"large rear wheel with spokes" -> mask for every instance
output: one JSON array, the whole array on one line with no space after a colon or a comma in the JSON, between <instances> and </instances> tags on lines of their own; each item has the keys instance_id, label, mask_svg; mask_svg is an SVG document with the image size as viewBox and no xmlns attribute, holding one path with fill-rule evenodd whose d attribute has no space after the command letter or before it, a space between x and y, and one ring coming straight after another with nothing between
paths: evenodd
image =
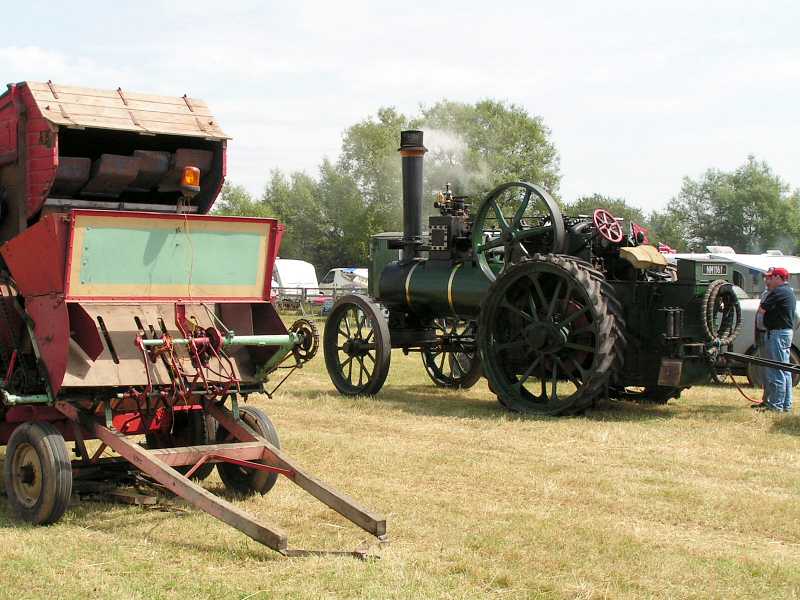
<instances>
[{"instance_id":1,"label":"large rear wheel with spokes","mask_svg":"<svg viewBox=\"0 0 800 600\"><path fill-rule=\"evenodd\" d=\"M592 405L604 392L617 359L614 349L618 336L615 312L609 309L609 291L603 288L603 276L585 263L566 256L552 255L534 255L530 259L510 268L492 284L481 310L478 345L485 376L501 404L514 411L558 415L579 413Z\"/></svg>"},{"instance_id":2,"label":"large rear wheel with spokes","mask_svg":"<svg viewBox=\"0 0 800 600\"><path fill-rule=\"evenodd\" d=\"M334 306L327 320L323 340L323 345L326 367L333 384L340 393L347 395L374 395L382 388L389 371L391 352L391 346L387 321L380 306L365 297L357 295L347 295L339 299Z\"/></svg>"}]
</instances>

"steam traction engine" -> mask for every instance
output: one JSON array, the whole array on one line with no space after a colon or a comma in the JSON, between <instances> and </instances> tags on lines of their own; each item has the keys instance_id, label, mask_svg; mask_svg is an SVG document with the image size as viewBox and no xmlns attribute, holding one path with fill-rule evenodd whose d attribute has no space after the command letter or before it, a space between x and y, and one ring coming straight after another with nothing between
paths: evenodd
<instances>
[{"instance_id":1,"label":"steam traction engine","mask_svg":"<svg viewBox=\"0 0 800 600\"><path fill-rule=\"evenodd\" d=\"M385 521L305 472L281 452L277 432L265 413L238 400L263 391L278 368L299 367L316 353L318 336L312 324L301 320L287 330L268 299L273 266L283 229L275 220L207 215L221 188L225 175L226 138L202 101L58 86L49 82L12 84L0 98L0 443L5 445L4 486L13 512L26 521L51 524L62 516L70 498L74 478L104 478L136 468L186 500L274 549L289 555L285 532L263 525L198 484L216 466L224 485L235 494L267 493L280 473L375 536L385 535ZM74 441L74 461L64 441ZM104 457L105 449L115 450L119 457ZM145 436L141 443L128 437Z\"/></svg>"},{"instance_id":2,"label":"steam traction engine","mask_svg":"<svg viewBox=\"0 0 800 600\"><path fill-rule=\"evenodd\" d=\"M565 216L545 189L525 182L509 182L490 192L473 215L462 198L454 197L447 188L436 203L441 215L431 216L427 233L422 230L422 166L425 150L421 131L404 131L401 135L404 232L373 237L369 298L354 295L341 298L334 306L325 329L323 344L327 369L336 388L343 394L376 394L388 375L392 347L421 353L426 370L438 385L467 388L478 380L482 370L499 401L510 410L558 415L579 413L605 397L665 402L692 384L708 380L720 351L735 337L741 322L739 304L723 264L680 261L676 271L639 231L625 231L619 221L600 207L591 215ZM400 249L399 261L391 254Z\"/></svg>"}]
</instances>

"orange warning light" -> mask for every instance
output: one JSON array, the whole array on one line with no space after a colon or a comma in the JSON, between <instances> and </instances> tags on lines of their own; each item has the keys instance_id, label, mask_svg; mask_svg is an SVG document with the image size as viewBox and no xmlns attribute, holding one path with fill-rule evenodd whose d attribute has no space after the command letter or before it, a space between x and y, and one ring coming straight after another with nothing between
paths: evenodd
<instances>
[{"instance_id":1,"label":"orange warning light","mask_svg":"<svg viewBox=\"0 0 800 600\"><path fill-rule=\"evenodd\" d=\"M181 181L181 191L185 196L192 197L200 191L200 171L198 167L188 166L183 169Z\"/></svg>"}]
</instances>

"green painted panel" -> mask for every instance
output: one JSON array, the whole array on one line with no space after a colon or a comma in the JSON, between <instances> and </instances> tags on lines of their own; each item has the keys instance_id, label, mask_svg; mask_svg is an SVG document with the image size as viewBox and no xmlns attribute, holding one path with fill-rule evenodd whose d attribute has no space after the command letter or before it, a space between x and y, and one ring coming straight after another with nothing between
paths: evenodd
<instances>
[{"instance_id":1,"label":"green painted panel","mask_svg":"<svg viewBox=\"0 0 800 600\"><path fill-rule=\"evenodd\" d=\"M257 233L241 233L202 231L186 233L181 229L160 229L97 227L86 227L79 276L81 284L135 284L166 285L188 283L190 276L192 285L256 285L260 263L265 259L259 252L262 236Z\"/></svg>"}]
</instances>

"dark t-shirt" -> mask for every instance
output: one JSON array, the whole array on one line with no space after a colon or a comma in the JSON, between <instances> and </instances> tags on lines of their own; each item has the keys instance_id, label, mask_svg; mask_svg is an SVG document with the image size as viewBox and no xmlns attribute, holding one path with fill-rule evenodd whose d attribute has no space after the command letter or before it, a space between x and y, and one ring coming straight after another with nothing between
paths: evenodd
<instances>
[{"instance_id":1,"label":"dark t-shirt","mask_svg":"<svg viewBox=\"0 0 800 600\"><path fill-rule=\"evenodd\" d=\"M764 320L764 327L769 330L784 329L794 329L794 318L796 303L796 299L794 291L788 284L783 284L770 291L761 303L761 308L765 309Z\"/></svg>"}]
</instances>

